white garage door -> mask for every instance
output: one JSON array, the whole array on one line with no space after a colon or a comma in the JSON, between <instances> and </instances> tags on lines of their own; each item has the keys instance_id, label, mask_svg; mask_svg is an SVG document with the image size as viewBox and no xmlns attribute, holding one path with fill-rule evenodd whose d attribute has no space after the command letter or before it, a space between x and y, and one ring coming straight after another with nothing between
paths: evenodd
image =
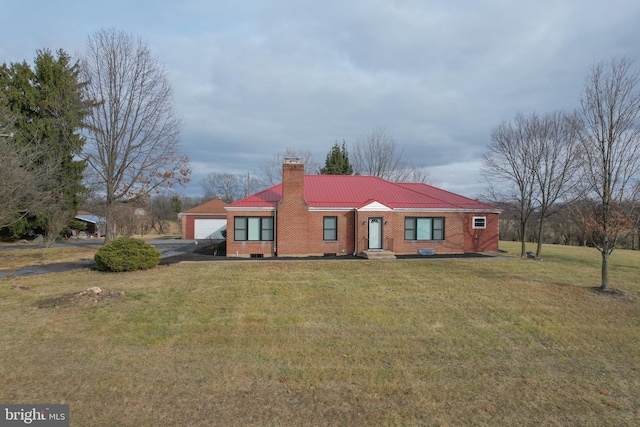
<instances>
[{"instance_id":1,"label":"white garage door","mask_svg":"<svg viewBox=\"0 0 640 427\"><path fill-rule=\"evenodd\" d=\"M194 239L224 239L221 233L224 230L226 230L226 219L194 219Z\"/></svg>"}]
</instances>

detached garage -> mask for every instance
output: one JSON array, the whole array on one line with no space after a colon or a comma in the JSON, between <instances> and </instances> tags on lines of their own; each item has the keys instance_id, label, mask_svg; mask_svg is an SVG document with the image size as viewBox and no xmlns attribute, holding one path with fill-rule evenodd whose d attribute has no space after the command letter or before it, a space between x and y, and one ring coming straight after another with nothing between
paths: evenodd
<instances>
[{"instance_id":1,"label":"detached garage","mask_svg":"<svg viewBox=\"0 0 640 427\"><path fill-rule=\"evenodd\" d=\"M213 219L196 218L194 221L194 239L212 239L223 240L224 236L222 235L222 231L226 230L226 219Z\"/></svg>"},{"instance_id":2,"label":"detached garage","mask_svg":"<svg viewBox=\"0 0 640 427\"><path fill-rule=\"evenodd\" d=\"M225 208L226 204L220 199L215 199L201 205L197 206L179 214L182 226L182 239L215 240L224 240L222 233L226 228L226 212Z\"/></svg>"}]
</instances>

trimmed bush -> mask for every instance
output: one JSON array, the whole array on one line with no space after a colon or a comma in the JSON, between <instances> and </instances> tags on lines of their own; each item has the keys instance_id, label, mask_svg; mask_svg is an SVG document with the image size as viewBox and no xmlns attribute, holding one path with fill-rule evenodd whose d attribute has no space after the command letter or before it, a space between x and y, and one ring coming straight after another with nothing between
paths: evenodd
<instances>
[{"instance_id":1,"label":"trimmed bush","mask_svg":"<svg viewBox=\"0 0 640 427\"><path fill-rule=\"evenodd\" d=\"M101 271L109 271L116 272L129 271L154 268L160 263L160 252L151 245L146 243L142 240L130 238L119 238L106 245L103 246L95 253L94 258L97 264L97 269Z\"/></svg>"}]
</instances>

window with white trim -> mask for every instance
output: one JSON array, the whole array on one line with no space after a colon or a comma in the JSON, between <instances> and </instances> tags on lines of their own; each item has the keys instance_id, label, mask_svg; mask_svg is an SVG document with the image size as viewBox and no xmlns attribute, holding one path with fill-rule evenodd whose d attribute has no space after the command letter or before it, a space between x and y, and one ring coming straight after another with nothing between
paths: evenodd
<instances>
[{"instance_id":1,"label":"window with white trim","mask_svg":"<svg viewBox=\"0 0 640 427\"><path fill-rule=\"evenodd\" d=\"M234 218L234 241L274 241L274 221L273 217L249 217L239 216Z\"/></svg>"},{"instance_id":2,"label":"window with white trim","mask_svg":"<svg viewBox=\"0 0 640 427\"><path fill-rule=\"evenodd\" d=\"M405 240L415 240L420 241L425 240L444 240L444 218L440 217L405 217Z\"/></svg>"},{"instance_id":3,"label":"window with white trim","mask_svg":"<svg viewBox=\"0 0 640 427\"><path fill-rule=\"evenodd\" d=\"M473 223L472 228L475 229L486 229L486 217L473 217L473 220L472 218Z\"/></svg>"}]
</instances>

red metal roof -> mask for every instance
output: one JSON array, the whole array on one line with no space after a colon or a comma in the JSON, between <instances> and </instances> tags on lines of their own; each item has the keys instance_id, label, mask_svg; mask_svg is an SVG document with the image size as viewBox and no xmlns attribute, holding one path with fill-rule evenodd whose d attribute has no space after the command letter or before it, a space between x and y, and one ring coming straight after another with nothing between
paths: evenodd
<instances>
[{"instance_id":1,"label":"red metal roof","mask_svg":"<svg viewBox=\"0 0 640 427\"><path fill-rule=\"evenodd\" d=\"M392 209L433 209L456 210L500 210L497 207L431 186L419 183L395 183L371 176L317 175L304 175L304 198L310 208L341 208L358 209L374 201L381 203ZM282 196L282 183L226 206L230 208L256 208L260 209L276 207Z\"/></svg>"}]
</instances>

